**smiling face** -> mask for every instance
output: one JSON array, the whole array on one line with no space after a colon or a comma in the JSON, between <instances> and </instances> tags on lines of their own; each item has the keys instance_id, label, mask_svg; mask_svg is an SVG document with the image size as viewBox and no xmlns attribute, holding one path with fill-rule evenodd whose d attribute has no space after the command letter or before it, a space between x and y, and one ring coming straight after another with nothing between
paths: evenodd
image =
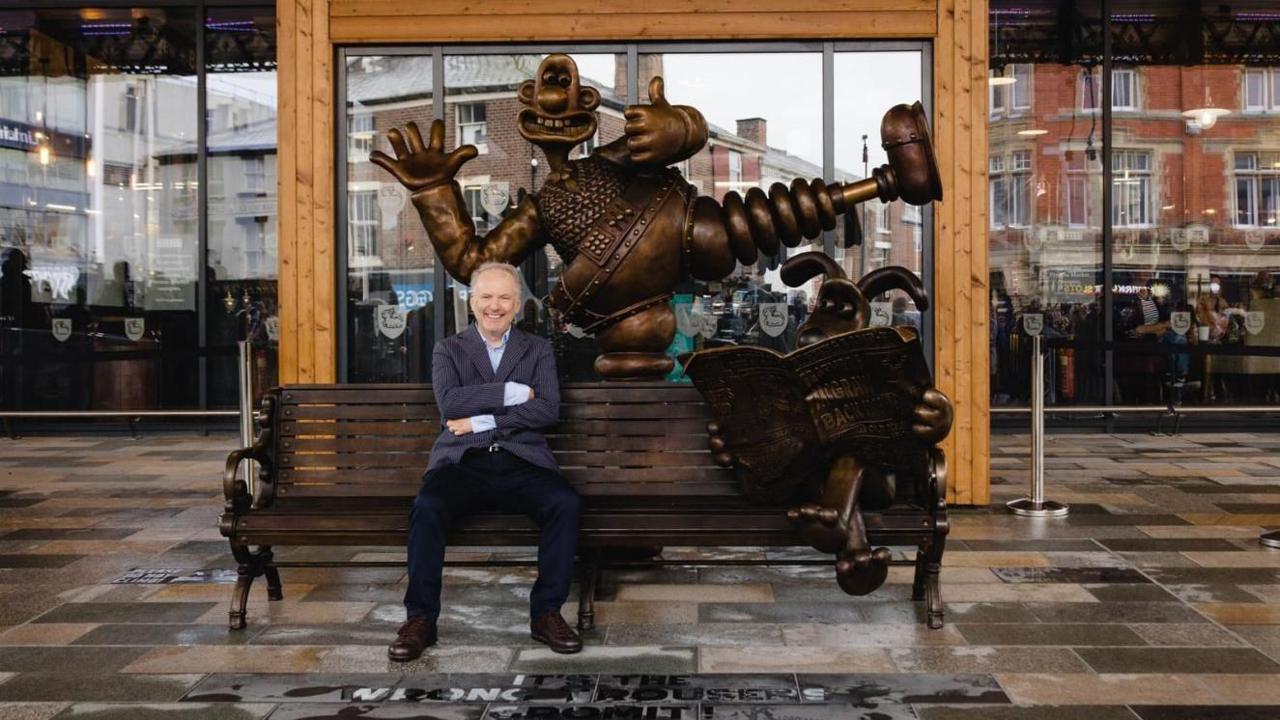
<instances>
[{"instance_id":1,"label":"smiling face","mask_svg":"<svg viewBox=\"0 0 1280 720\"><path fill-rule=\"evenodd\" d=\"M512 276L505 271L493 269L473 275L470 299L470 307L475 316L477 325L483 335L488 339L496 342L512 327L521 299L521 289Z\"/></svg>"},{"instance_id":2,"label":"smiling face","mask_svg":"<svg viewBox=\"0 0 1280 720\"><path fill-rule=\"evenodd\" d=\"M600 95L595 89L581 86L576 63L567 55L551 54L540 63L535 79L523 82L518 91L519 100L529 107L519 113L517 119L518 130L525 139L544 148L559 147L567 150L591 138L595 134L597 122L594 111L600 101Z\"/></svg>"}]
</instances>

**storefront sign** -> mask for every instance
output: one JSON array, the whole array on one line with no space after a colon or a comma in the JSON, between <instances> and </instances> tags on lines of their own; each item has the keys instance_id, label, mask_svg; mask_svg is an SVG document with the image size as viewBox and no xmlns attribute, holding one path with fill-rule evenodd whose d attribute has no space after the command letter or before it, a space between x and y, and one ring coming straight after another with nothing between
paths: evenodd
<instances>
[{"instance_id":1,"label":"storefront sign","mask_svg":"<svg viewBox=\"0 0 1280 720\"><path fill-rule=\"evenodd\" d=\"M64 342L68 340L72 333L72 320L68 318L53 318L51 329L53 337L60 342Z\"/></svg>"},{"instance_id":2,"label":"storefront sign","mask_svg":"<svg viewBox=\"0 0 1280 720\"><path fill-rule=\"evenodd\" d=\"M1185 335L1191 329L1191 312L1181 311L1171 313L1170 318L1170 328L1179 335Z\"/></svg>"},{"instance_id":3,"label":"storefront sign","mask_svg":"<svg viewBox=\"0 0 1280 720\"><path fill-rule=\"evenodd\" d=\"M509 183L504 181L489 183L483 187L481 193L481 205L489 214L495 217L501 217L502 213L508 208L510 200Z\"/></svg>"},{"instance_id":4,"label":"storefront sign","mask_svg":"<svg viewBox=\"0 0 1280 720\"><path fill-rule=\"evenodd\" d=\"M697 335L699 327L693 316L693 302L687 303L675 303L675 310L677 329L679 333L691 337Z\"/></svg>"},{"instance_id":5,"label":"storefront sign","mask_svg":"<svg viewBox=\"0 0 1280 720\"><path fill-rule=\"evenodd\" d=\"M165 310L194 310L196 270L195 264L196 244L194 237L170 236L155 239L150 258L151 277L146 290L145 305L148 309Z\"/></svg>"},{"instance_id":6,"label":"storefront sign","mask_svg":"<svg viewBox=\"0 0 1280 720\"><path fill-rule=\"evenodd\" d=\"M1264 311L1248 311L1245 316L1245 329L1252 335L1258 335L1263 329L1265 321Z\"/></svg>"},{"instance_id":7,"label":"storefront sign","mask_svg":"<svg viewBox=\"0 0 1280 720\"><path fill-rule=\"evenodd\" d=\"M10 148L33 153L46 141L55 156L62 157L85 158L90 144L89 139L82 135L68 134L42 127L10 120L0 119L0 147Z\"/></svg>"},{"instance_id":8,"label":"storefront sign","mask_svg":"<svg viewBox=\"0 0 1280 720\"><path fill-rule=\"evenodd\" d=\"M127 337L131 340L136 342L141 339L145 331L145 318L126 318L124 325L124 330Z\"/></svg>"},{"instance_id":9,"label":"storefront sign","mask_svg":"<svg viewBox=\"0 0 1280 720\"><path fill-rule=\"evenodd\" d=\"M399 337L405 331L407 314L403 308L398 305L380 305L375 308L376 325L379 332L386 337L393 340Z\"/></svg>"},{"instance_id":10,"label":"storefront sign","mask_svg":"<svg viewBox=\"0 0 1280 720\"><path fill-rule=\"evenodd\" d=\"M879 301L871 303L870 312L871 312L869 325L872 327L889 327L892 323L892 302Z\"/></svg>"},{"instance_id":11,"label":"storefront sign","mask_svg":"<svg viewBox=\"0 0 1280 720\"><path fill-rule=\"evenodd\" d=\"M398 183L384 183L379 186L377 201L381 216L381 228L386 231L398 227L398 215L407 202L407 193L404 187Z\"/></svg>"},{"instance_id":12,"label":"storefront sign","mask_svg":"<svg viewBox=\"0 0 1280 720\"><path fill-rule=\"evenodd\" d=\"M79 277L79 269L73 265L67 264L58 264L54 265L36 265L22 272L31 279L34 293L42 294L47 293L51 302L68 301L72 299L71 294L75 287Z\"/></svg>"},{"instance_id":13,"label":"storefront sign","mask_svg":"<svg viewBox=\"0 0 1280 720\"><path fill-rule=\"evenodd\" d=\"M1206 225L1197 224L1188 226L1186 230L1189 245L1204 245L1209 242L1210 230Z\"/></svg>"},{"instance_id":14,"label":"storefront sign","mask_svg":"<svg viewBox=\"0 0 1280 720\"><path fill-rule=\"evenodd\" d=\"M1040 335L1043 329L1044 321L1044 316L1040 313L1028 313L1023 315L1023 323L1024 331L1029 335L1034 337Z\"/></svg>"},{"instance_id":15,"label":"storefront sign","mask_svg":"<svg viewBox=\"0 0 1280 720\"><path fill-rule=\"evenodd\" d=\"M759 324L762 331L769 337L779 337L786 329L788 322L788 309L786 303L771 302L759 304Z\"/></svg>"}]
</instances>

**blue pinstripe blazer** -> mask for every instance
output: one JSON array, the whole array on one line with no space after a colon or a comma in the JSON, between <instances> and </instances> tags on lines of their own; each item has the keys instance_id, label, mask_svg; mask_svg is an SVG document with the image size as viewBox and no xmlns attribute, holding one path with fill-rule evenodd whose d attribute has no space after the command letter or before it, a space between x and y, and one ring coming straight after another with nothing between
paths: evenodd
<instances>
[{"instance_id":1,"label":"blue pinstripe blazer","mask_svg":"<svg viewBox=\"0 0 1280 720\"><path fill-rule=\"evenodd\" d=\"M513 327L499 367L493 371L480 331L472 324L467 329L436 344L433 351L432 372L433 391L442 417L442 431L432 449L427 470L459 462L468 448L486 447L495 442L513 454L535 465L558 471L558 466L548 446L542 431L558 422L560 397L556 367L551 345L548 340ZM493 414L497 425L494 430L455 436L444 425L444 420ZM522 404L509 407L504 406L504 383L509 381L527 384L535 390L535 398Z\"/></svg>"}]
</instances>

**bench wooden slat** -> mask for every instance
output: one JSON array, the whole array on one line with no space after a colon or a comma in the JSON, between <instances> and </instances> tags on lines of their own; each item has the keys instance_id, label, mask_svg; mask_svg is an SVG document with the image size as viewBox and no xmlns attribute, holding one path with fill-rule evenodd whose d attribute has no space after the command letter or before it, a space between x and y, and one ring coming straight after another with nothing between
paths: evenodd
<instances>
[{"instance_id":1,"label":"bench wooden slat","mask_svg":"<svg viewBox=\"0 0 1280 720\"><path fill-rule=\"evenodd\" d=\"M281 437L316 436L363 436L368 437L381 436L396 437L403 436L418 437L426 435L434 436L438 434L440 425L438 419L427 421L419 418L398 422L354 421L329 421L299 422L286 420L280 424Z\"/></svg>"},{"instance_id":2,"label":"bench wooden slat","mask_svg":"<svg viewBox=\"0 0 1280 720\"><path fill-rule=\"evenodd\" d=\"M309 418L307 422L298 422L296 418L287 418L280 424L282 437L321 436L401 437L428 434L434 436L440 432L439 418L406 417L403 422L380 419L341 420ZM548 430L547 436L582 435L662 437L685 435L699 436L705 444L707 419L693 418L664 420L656 418L637 420L598 419L572 419L561 422Z\"/></svg>"},{"instance_id":3,"label":"bench wooden slat","mask_svg":"<svg viewBox=\"0 0 1280 720\"><path fill-rule=\"evenodd\" d=\"M573 404L561 404L561 413L562 423L567 420L582 419L626 418L631 420L646 419L659 419L664 420L692 418L699 419L705 424L707 413L706 406L683 403L679 404L646 403L633 405Z\"/></svg>"},{"instance_id":4,"label":"bench wooden slat","mask_svg":"<svg viewBox=\"0 0 1280 720\"><path fill-rule=\"evenodd\" d=\"M282 409L283 418L290 420L339 419L374 420L397 420L402 419L432 421L438 422L439 415L434 404L343 404L339 405L309 405L287 406Z\"/></svg>"},{"instance_id":5,"label":"bench wooden slat","mask_svg":"<svg viewBox=\"0 0 1280 720\"><path fill-rule=\"evenodd\" d=\"M679 452L664 453L651 451L587 452L557 450L553 447L553 453L562 469L571 468L623 469L640 468L705 468L713 471L718 469L709 451ZM368 451L335 453L284 453L279 456L280 467L303 470L307 468L390 468L403 467L420 471L426 468L430 453L429 449L386 453Z\"/></svg>"},{"instance_id":6,"label":"bench wooden slat","mask_svg":"<svg viewBox=\"0 0 1280 720\"><path fill-rule=\"evenodd\" d=\"M548 443L554 453L595 451L610 452L700 451L708 448L706 435L684 435L663 437L649 436L593 436L548 434ZM290 437L282 439L281 446L285 451L295 453L320 452L400 452L429 451L435 442L436 433L413 436L370 436L311 438Z\"/></svg>"}]
</instances>

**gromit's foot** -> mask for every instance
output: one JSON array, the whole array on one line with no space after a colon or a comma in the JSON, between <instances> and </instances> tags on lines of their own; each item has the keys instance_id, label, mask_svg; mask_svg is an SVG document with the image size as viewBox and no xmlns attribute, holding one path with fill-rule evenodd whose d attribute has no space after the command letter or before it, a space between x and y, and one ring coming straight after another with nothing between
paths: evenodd
<instances>
[{"instance_id":1,"label":"gromit's foot","mask_svg":"<svg viewBox=\"0 0 1280 720\"><path fill-rule=\"evenodd\" d=\"M582 648L582 640L576 631L570 627L558 611L553 611L547 613L531 622L531 636L534 640L546 644L553 652L561 654L572 654L580 652Z\"/></svg>"},{"instance_id":2,"label":"gromit's foot","mask_svg":"<svg viewBox=\"0 0 1280 720\"><path fill-rule=\"evenodd\" d=\"M405 662L417 659L427 647L437 644L437 625L435 621L424 618L411 618L400 627L397 637L388 648L388 655L391 661Z\"/></svg>"},{"instance_id":3,"label":"gromit's foot","mask_svg":"<svg viewBox=\"0 0 1280 720\"><path fill-rule=\"evenodd\" d=\"M645 379L661 378L674 368L674 360L663 353L623 352L613 352L599 355L594 362L594 369L601 377L612 380Z\"/></svg>"},{"instance_id":4,"label":"gromit's foot","mask_svg":"<svg viewBox=\"0 0 1280 720\"><path fill-rule=\"evenodd\" d=\"M804 541L820 552L837 554L847 547L852 530L847 521L841 518L840 514L836 509L813 504L805 504L790 509L787 514L788 519L797 530Z\"/></svg>"},{"instance_id":5,"label":"gromit's foot","mask_svg":"<svg viewBox=\"0 0 1280 720\"><path fill-rule=\"evenodd\" d=\"M837 582L847 594L858 596L867 595L880 587L886 580L891 554L888 548L882 547L872 550L868 549L855 551L850 555L838 559L836 565Z\"/></svg>"}]
</instances>

